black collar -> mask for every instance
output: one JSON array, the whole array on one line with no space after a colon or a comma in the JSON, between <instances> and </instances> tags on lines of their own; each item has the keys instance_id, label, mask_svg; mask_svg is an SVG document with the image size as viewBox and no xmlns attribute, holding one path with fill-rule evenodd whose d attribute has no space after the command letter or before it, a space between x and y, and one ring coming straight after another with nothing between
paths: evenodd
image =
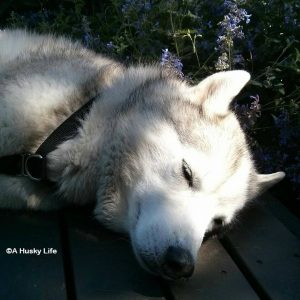
<instances>
[{"instance_id":1,"label":"black collar","mask_svg":"<svg viewBox=\"0 0 300 300\"><path fill-rule=\"evenodd\" d=\"M61 143L74 137L78 132L82 120L90 110L91 107L98 95L97 95L91 99L84 105L76 111L58 127L54 130L40 146L35 153L25 153L12 155L8 156L0 157L0 173L13 176L24 176L36 181L48 181L46 165L47 165L47 154L56 149Z\"/></svg>"}]
</instances>

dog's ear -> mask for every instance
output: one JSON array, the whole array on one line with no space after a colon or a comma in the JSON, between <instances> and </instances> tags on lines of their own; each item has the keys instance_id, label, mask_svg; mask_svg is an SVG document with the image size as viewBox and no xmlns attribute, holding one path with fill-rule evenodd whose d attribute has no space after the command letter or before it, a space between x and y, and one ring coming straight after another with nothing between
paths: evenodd
<instances>
[{"instance_id":1,"label":"dog's ear","mask_svg":"<svg viewBox=\"0 0 300 300\"><path fill-rule=\"evenodd\" d=\"M210 116L225 116L228 112L230 103L236 95L237 95L250 79L250 75L248 72L240 70L231 71L221 72L214 74L206 78L202 81L196 86L192 87L191 100L194 103L200 104L204 113Z\"/></svg>"},{"instance_id":2,"label":"dog's ear","mask_svg":"<svg viewBox=\"0 0 300 300\"><path fill-rule=\"evenodd\" d=\"M283 172L275 172L277 173L265 174L257 174L256 177L257 178L256 181L257 186L256 189L256 196L260 194L261 194L274 185L279 182L285 177L285 173Z\"/></svg>"}]
</instances>

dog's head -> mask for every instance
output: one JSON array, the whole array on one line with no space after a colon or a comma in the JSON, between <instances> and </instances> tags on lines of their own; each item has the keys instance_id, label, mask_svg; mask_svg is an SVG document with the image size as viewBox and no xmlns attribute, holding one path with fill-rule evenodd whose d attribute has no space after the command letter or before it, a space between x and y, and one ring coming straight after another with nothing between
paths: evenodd
<instances>
[{"instance_id":1,"label":"dog's head","mask_svg":"<svg viewBox=\"0 0 300 300\"><path fill-rule=\"evenodd\" d=\"M99 220L114 229L126 231L130 236L135 254L141 265L149 271L169 279L177 279L192 276L198 251L206 233L231 222L235 215L247 202L284 177L283 172L265 175L258 174L254 167L243 132L235 115L229 108L231 102L249 80L249 74L244 71L231 71L214 74L193 87L173 79L153 80L146 83L138 91L132 92L126 109L120 115L122 120L115 132L116 137L109 149L109 158L103 170L105 175L100 185L96 214Z\"/></svg>"}]
</instances>

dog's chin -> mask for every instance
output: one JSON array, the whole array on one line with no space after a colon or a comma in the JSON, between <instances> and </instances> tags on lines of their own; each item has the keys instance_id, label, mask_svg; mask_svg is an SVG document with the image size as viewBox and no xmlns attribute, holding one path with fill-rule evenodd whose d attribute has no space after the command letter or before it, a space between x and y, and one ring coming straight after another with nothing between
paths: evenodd
<instances>
[{"instance_id":1,"label":"dog's chin","mask_svg":"<svg viewBox=\"0 0 300 300\"><path fill-rule=\"evenodd\" d=\"M133 251L138 262L141 267L146 271L151 274L155 276L159 276L159 274L156 270L156 268L155 266L150 264L143 256L139 254L139 252L133 244L132 245Z\"/></svg>"}]
</instances>

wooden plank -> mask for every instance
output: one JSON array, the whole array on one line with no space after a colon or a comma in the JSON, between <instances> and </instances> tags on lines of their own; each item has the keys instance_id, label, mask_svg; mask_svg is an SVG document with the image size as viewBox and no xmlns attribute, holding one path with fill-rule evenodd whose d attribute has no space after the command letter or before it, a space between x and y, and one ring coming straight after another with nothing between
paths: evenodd
<instances>
[{"instance_id":1,"label":"wooden plank","mask_svg":"<svg viewBox=\"0 0 300 300\"><path fill-rule=\"evenodd\" d=\"M171 283L170 286L174 299L199 299L203 300L224 299L228 300L235 299L259 299L258 297L242 274L227 253L218 240L214 239L206 242L202 245L199 252L199 256L194 276L186 282L179 282Z\"/></svg>"},{"instance_id":2,"label":"wooden plank","mask_svg":"<svg viewBox=\"0 0 300 300\"><path fill-rule=\"evenodd\" d=\"M300 239L300 222L298 217L292 213L281 203L279 199L274 198L270 193L266 193L259 201L261 203L278 219L299 239Z\"/></svg>"},{"instance_id":3,"label":"wooden plank","mask_svg":"<svg viewBox=\"0 0 300 300\"><path fill-rule=\"evenodd\" d=\"M232 254L250 277L249 278L257 288L262 298L271 299L300 299L300 241L280 222L270 213L258 205L248 210L240 217L239 225L228 234L224 242L226 247Z\"/></svg>"},{"instance_id":4,"label":"wooden plank","mask_svg":"<svg viewBox=\"0 0 300 300\"><path fill-rule=\"evenodd\" d=\"M162 299L163 297L158 279L149 275L143 270L139 266L133 254L130 243L127 238L118 235L106 230L90 217L83 215L73 214L68 216L67 220L70 244L70 249L73 268L76 296L77 300L108 299L132 300L153 299Z\"/></svg>"},{"instance_id":5,"label":"wooden plank","mask_svg":"<svg viewBox=\"0 0 300 300\"><path fill-rule=\"evenodd\" d=\"M21 299L43 299L52 300L66 299L66 290L65 286L63 265L59 231L58 220L56 215L19 212L0 211L0 299L10 300ZM43 253L43 250L40 255L34 254L20 254L23 250L19 249L35 249L41 250L45 249L48 254ZM15 249L19 254L6 254L6 248ZM48 248L53 248L57 250L58 254L49 254Z\"/></svg>"}]
</instances>

